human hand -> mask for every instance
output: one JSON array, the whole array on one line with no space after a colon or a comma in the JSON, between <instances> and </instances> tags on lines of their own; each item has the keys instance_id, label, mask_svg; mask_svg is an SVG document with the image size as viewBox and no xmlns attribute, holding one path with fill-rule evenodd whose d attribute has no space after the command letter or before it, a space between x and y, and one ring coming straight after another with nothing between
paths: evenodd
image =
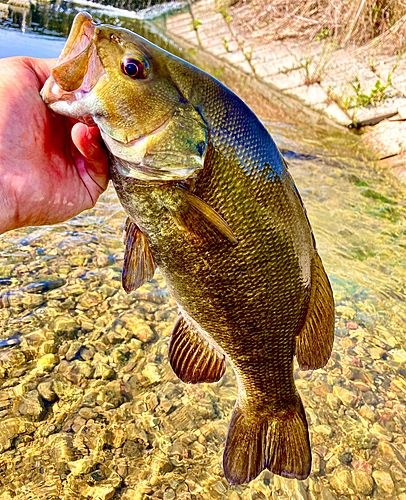
<instances>
[{"instance_id":1,"label":"human hand","mask_svg":"<svg viewBox=\"0 0 406 500\"><path fill-rule=\"evenodd\" d=\"M108 162L107 155L101 144L101 139L97 127L89 127L80 123L73 124L68 118L59 115L54 117L48 110L38 92L42 87L56 61L21 57L0 59L0 234L8 230L31 225L47 225L64 221L95 205L100 194L108 187Z\"/></svg>"}]
</instances>

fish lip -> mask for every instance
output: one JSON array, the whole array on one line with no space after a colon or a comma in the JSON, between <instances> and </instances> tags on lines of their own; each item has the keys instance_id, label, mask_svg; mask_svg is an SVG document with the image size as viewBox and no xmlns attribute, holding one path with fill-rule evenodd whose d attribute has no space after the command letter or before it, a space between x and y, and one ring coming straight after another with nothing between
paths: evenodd
<instances>
[{"instance_id":1,"label":"fish lip","mask_svg":"<svg viewBox=\"0 0 406 500\"><path fill-rule=\"evenodd\" d=\"M152 130L139 136L134 139L127 141L117 139L111 135L105 130L104 130L102 125L99 124L99 128L101 129L103 133L107 135L116 142L123 145L127 147L134 147L138 143L146 138L157 134L164 130L170 122L176 112L172 112L159 126Z\"/></svg>"},{"instance_id":2,"label":"fish lip","mask_svg":"<svg viewBox=\"0 0 406 500\"><path fill-rule=\"evenodd\" d=\"M51 76L47 79L41 92L41 95L45 103L52 109L52 105L59 101L63 101L67 104L72 104L84 98L96 85L100 78L107 75L105 69L99 56L94 42L96 34L96 30L99 25L93 22L92 17L88 13L83 11L77 14L74 20L70 33L60 56L55 66L51 71ZM72 90L66 90L58 82L58 71L76 58L87 52L89 52L88 63L84 74L82 83L76 88ZM86 119L86 123L90 120Z\"/></svg>"}]
</instances>

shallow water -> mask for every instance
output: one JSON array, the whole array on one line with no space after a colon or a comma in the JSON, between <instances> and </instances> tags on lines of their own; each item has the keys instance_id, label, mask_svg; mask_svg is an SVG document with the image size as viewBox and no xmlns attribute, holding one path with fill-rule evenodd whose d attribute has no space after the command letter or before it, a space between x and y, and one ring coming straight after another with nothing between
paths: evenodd
<instances>
[{"instance_id":1,"label":"shallow water","mask_svg":"<svg viewBox=\"0 0 406 500\"><path fill-rule=\"evenodd\" d=\"M289 161L291 171L303 198L336 299L336 336L332 358L324 369L311 372L296 371L297 384L307 411L313 454L313 473L303 482L282 479L266 472L247 486L229 486L223 476L222 457L228 425L236 395L235 378L230 366L220 383L189 386L178 381L167 361L167 342L178 313L174 302L168 296L159 272L152 282L128 296L119 286L123 261L122 228L125 216L111 187L102 197L95 208L55 227L21 229L3 235L0 241L0 471L0 499L140 499L144 498L183 499L337 499L392 498L406 500L406 367L406 352L405 187L395 177L373 165L354 134L294 121L295 114L257 106L266 125ZM60 53L61 37L69 27L45 29L41 35L26 22L24 35L15 30L20 26L13 14L0 23L0 55L5 55L3 40L21 40L21 51L27 50L27 36L34 38L36 55ZM51 4L50 14L70 21L78 7L71 4ZM104 15L130 28L136 21L123 12L102 11ZM256 109L251 95L241 95Z\"/></svg>"}]
</instances>

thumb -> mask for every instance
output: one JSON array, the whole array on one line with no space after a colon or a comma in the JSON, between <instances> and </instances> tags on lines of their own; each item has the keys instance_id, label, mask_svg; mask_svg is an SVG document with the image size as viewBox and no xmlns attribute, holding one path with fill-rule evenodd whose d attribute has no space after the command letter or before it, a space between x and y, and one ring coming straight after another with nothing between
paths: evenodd
<instances>
[{"instance_id":1,"label":"thumb","mask_svg":"<svg viewBox=\"0 0 406 500\"><path fill-rule=\"evenodd\" d=\"M79 151L87 161L86 160L87 173L103 192L107 187L109 179L108 162L108 157L106 152L102 145L99 131L97 127L89 127L82 123L76 123L72 129L71 134L73 142Z\"/></svg>"}]
</instances>

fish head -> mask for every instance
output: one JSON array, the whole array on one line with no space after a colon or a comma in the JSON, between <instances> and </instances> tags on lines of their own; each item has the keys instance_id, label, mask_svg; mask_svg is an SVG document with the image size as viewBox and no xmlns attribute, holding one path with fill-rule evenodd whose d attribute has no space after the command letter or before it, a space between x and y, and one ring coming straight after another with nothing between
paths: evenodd
<instances>
[{"instance_id":1,"label":"fish head","mask_svg":"<svg viewBox=\"0 0 406 500\"><path fill-rule=\"evenodd\" d=\"M51 110L91 125L98 125L103 139L112 155L119 159L123 175L143 180L180 180L193 176L203 165L208 143L208 127L199 113L179 87L179 79L175 74L178 68L185 63L132 32L122 28L95 24L88 13L81 12L75 18L66 44L42 91L42 97Z\"/></svg>"}]
</instances>

